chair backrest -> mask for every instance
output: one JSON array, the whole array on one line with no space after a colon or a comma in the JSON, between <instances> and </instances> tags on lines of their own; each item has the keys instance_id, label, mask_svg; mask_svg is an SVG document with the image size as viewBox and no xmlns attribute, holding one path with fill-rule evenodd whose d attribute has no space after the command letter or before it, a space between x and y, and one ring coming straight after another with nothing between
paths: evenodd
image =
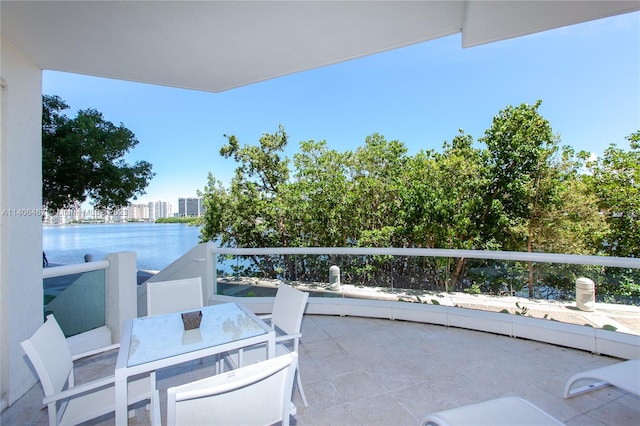
<instances>
[{"instance_id":1,"label":"chair backrest","mask_svg":"<svg viewBox=\"0 0 640 426\"><path fill-rule=\"evenodd\" d=\"M275 299L271 319L272 325L276 326L282 330L287 334L294 334L300 332L302 320L308 297L308 293L296 289L287 285L281 284L278 288Z\"/></svg>"},{"instance_id":2,"label":"chair backrest","mask_svg":"<svg viewBox=\"0 0 640 426\"><path fill-rule=\"evenodd\" d=\"M167 389L167 425L202 425L206 424L237 425L265 425L280 422L285 426L289 425L289 415L293 383L298 357L296 351L291 353L183 385Z\"/></svg>"},{"instance_id":3,"label":"chair backrest","mask_svg":"<svg viewBox=\"0 0 640 426\"><path fill-rule=\"evenodd\" d=\"M53 315L49 315L43 325L28 339L22 342L21 345L31 362L40 380L45 396L61 392L69 379L69 387L73 387L73 363L71 353L65 337Z\"/></svg>"},{"instance_id":4,"label":"chair backrest","mask_svg":"<svg viewBox=\"0 0 640 426\"><path fill-rule=\"evenodd\" d=\"M199 277L185 279L153 282L147 282L147 315L154 315L196 309L203 307L203 294L201 278Z\"/></svg>"}]
</instances>

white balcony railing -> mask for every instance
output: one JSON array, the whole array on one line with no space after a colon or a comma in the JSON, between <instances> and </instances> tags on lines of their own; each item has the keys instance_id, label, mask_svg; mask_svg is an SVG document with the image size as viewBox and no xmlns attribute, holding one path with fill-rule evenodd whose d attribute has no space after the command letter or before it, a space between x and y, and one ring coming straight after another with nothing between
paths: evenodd
<instances>
[{"instance_id":1,"label":"white balcony railing","mask_svg":"<svg viewBox=\"0 0 640 426\"><path fill-rule=\"evenodd\" d=\"M44 314L53 313L67 337L72 353L79 353L119 342L120 334L126 320L137 316L136 301L137 273L135 252L110 253L104 259L99 261L45 268L43 269L44 307Z\"/></svg>"},{"instance_id":2,"label":"white balcony railing","mask_svg":"<svg viewBox=\"0 0 640 426\"><path fill-rule=\"evenodd\" d=\"M396 248L336 248L332 247L312 248L221 248L209 246L214 258L214 283L218 283L218 272L240 278L252 277L273 278L296 281L299 275L301 280L314 281L318 284L329 280L329 267L334 264L344 269L341 274L347 277L346 282L355 286L376 286L387 289L402 288L424 289L448 292L466 290L462 284L476 284L475 292L480 292L481 283L486 293L514 295L530 282L535 285L530 294L537 298L567 297L569 291L573 292L576 278L585 275L604 285L608 284L599 267L607 267L608 271L640 269L640 259L614 257L518 252L466 250ZM291 271L284 271L291 265L279 257L305 256L304 262L313 263L311 274L297 273L294 266ZM449 266L461 258L468 262L475 260L475 266L468 267L464 274L460 270L454 280ZM266 264L278 263L279 273L264 272L269 267L257 265L260 259ZM540 297L533 293L537 286L552 290L549 295ZM424 259L439 260L426 266L415 261Z\"/></svg>"},{"instance_id":3,"label":"white balcony railing","mask_svg":"<svg viewBox=\"0 0 640 426\"><path fill-rule=\"evenodd\" d=\"M380 288L378 294L372 293L371 288L352 283L348 291L332 292L326 290L326 283L312 283L306 286L299 282L287 282L312 292L306 312L310 314L353 316L408 320L470 329L541 341L624 358L640 358L640 338L637 334L615 331L611 328L585 327L586 320L581 324L563 322L554 318L536 318L519 313L510 315L479 309L467 309L454 304L430 303L407 303L396 296L406 294L402 289L393 288L393 277L391 282ZM234 264L234 258L269 256L320 256L338 258L342 256L390 256L480 259L509 262L532 262L539 264L590 266L602 266L635 270L640 269L640 259L597 256L491 251L433 249L375 248L221 248L208 245L213 261L213 281L216 285L235 280L239 286L269 286L269 281L256 277L217 277L220 271L226 269L218 261L219 255L233 257L227 263ZM274 297L244 297L240 300L257 312L268 312ZM221 295L216 287L212 301L234 300L235 296ZM640 307L630 306L630 316L640 317ZM564 305L565 312L576 313L575 307ZM586 312L583 317L589 319L601 314ZM273 290L280 280L272 280ZM330 295L335 297L318 297L319 294ZM250 290L244 295L257 293ZM513 298L495 298L506 299L513 303ZM601 268L590 268L591 272Z\"/></svg>"},{"instance_id":4,"label":"white balcony railing","mask_svg":"<svg viewBox=\"0 0 640 426\"><path fill-rule=\"evenodd\" d=\"M438 249L418 248L369 248L365 247L347 248L325 247L291 248L225 248L211 247L212 253L217 254L241 256L258 255L378 255L426 257L481 259L551 263L593 265L640 269L640 259L615 257L543 253L478 250Z\"/></svg>"},{"instance_id":5,"label":"white balcony railing","mask_svg":"<svg viewBox=\"0 0 640 426\"><path fill-rule=\"evenodd\" d=\"M401 288L393 288L393 281L378 288L350 283L337 292L326 288L327 282L287 282L311 292L306 313L311 314L353 316L422 322L476 330L541 341L624 358L640 358L640 338L638 334L616 331L605 328L532 317L528 315L506 314L481 309L461 307L454 299L453 293L439 292L438 296L424 297L417 303L407 303L416 299L404 298L409 292ZM532 262L559 265L595 265L635 270L640 269L640 259L549 254L431 249L357 248L219 248L209 243L196 246L171 265L152 277L150 281L168 280L198 276L202 277L205 300L214 304L238 298L220 293L217 286L229 280L239 282L238 286L270 286L270 295L262 297L243 297L239 300L257 313L270 311L276 287L281 281L258 276L244 277L233 276L229 277L218 276L221 270L226 276L224 257L271 257L295 255L310 258L317 256L330 263L342 256L377 256L395 258L402 256L417 259L421 257L483 259L507 262ZM146 285L137 285L135 252L109 254L104 261L66 267L45 269L44 276L51 277L58 273L86 273L92 270L104 270L105 302L105 326L98 328L108 330L109 343L118 343L124 320L145 314L139 308L144 302ZM640 317L640 307L632 306L631 316ZM508 297L492 299L513 303ZM78 343L87 350L85 341ZM449 299L454 301L450 303L442 302ZM432 299L442 301L435 304ZM592 313L585 313L586 319Z\"/></svg>"}]
</instances>

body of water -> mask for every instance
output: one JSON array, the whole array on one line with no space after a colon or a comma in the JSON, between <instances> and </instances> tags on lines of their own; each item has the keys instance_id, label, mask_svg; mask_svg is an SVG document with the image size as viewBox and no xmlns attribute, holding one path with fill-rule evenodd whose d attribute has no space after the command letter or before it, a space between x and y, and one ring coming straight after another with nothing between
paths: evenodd
<instances>
[{"instance_id":1,"label":"body of water","mask_svg":"<svg viewBox=\"0 0 640 426\"><path fill-rule=\"evenodd\" d=\"M95 261L100 260L108 253L123 251L135 251L137 255L137 265L140 270L160 270L167 266L198 244L200 228L183 224L174 223L166 224L144 223L123 223L119 224L84 224L62 225L43 225L43 249L51 266L79 263L83 263L85 254L91 255Z\"/></svg>"}]
</instances>

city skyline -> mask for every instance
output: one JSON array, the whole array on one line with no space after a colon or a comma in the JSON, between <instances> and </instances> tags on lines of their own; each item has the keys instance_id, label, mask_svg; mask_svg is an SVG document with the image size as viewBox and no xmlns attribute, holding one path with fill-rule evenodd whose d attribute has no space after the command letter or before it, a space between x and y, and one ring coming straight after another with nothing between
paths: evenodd
<instances>
[{"instance_id":1,"label":"city skyline","mask_svg":"<svg viewBox=\"0 0 640 426\"><path fill-rule=\"evenodd\" d=\"M114 209L95 208L82 203L78 203L73 207L59 209L53 214L43 211L44 215L43 222L46 224L65 224L73 222L92 221L119 222L126 222L132 220L153 221L163 218L186 217L200 217L204 215L204 210L203 197L179 197L177 202L178 210L173 211L173 204L168 201L160 200L145 202L134 202L130 203L126 206L121 206Z\"/></svg>"}]
</instances>

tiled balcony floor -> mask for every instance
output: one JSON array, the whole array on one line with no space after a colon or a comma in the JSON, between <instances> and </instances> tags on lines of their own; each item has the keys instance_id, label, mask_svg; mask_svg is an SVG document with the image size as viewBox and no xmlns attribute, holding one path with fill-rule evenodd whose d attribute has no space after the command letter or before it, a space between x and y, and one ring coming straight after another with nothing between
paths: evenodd
<instances>
[{"instance_id":1,"label":"tiled balcony floor","mask_svg":"<svg viewBox=\"0 0 640 426\"><path fill-rule=\"evenodd\" d=\"M429 413L503 396L521 396L568 425L640 425L640 398L611 387L599 390L567 400L562 397L564 382L575 373L619 362L616 358L597 356L586 352L502 336L441 326L398 321L359 318L306 315L303 322L303 337L300 350L300 367L309 407L304 409L295 388L293 397L299 411L291 423L297 425L419 425L423 417ZM0 425L47 425L47 410L40 410L42 392L38 382L28 393L2 414ZM163 389L211 374L211 362L192 363L157 373L160 392L163 415L166 409ZM81 377L86 379L113 371L115 353L98 357L79 366L78 370ZM148 425L149 417L144 408L138 408L129 425ZM108 425L115 423L111 415L96 423Z\"/></svg>"}]
</instances>

